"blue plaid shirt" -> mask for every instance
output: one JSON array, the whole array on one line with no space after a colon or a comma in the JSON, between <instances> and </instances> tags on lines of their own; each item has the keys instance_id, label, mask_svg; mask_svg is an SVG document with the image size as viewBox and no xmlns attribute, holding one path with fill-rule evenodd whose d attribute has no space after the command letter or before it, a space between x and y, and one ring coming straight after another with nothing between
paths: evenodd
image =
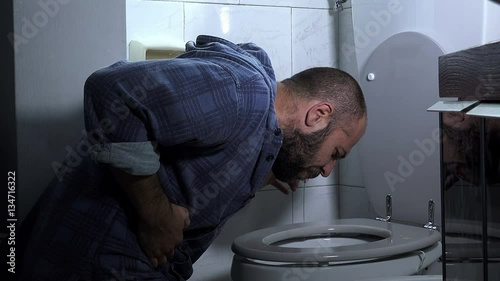
<instances>
[{"instance_id":1,"label":"blue plaid shirt","mask_svg":"<svg viewBox=\"0 0 500 281\"><path fill-rule=\"evenodd\" d=\"M237 44L215 37L199 36L196 41L187 43L185 53L174 59L133 62L122 61L97 71L88 78L85 87L85 123L88 134L76 147L84 155L76 166L73 160L66 159L67 170L47 188L29 217L36 221L26 250L24 274L26 280L76 280L86 272L95 280L120 280L117 275L132 278L154 280L187 280L192 272L192 265L209 246L229 217L246 205L262 185L281 146L282 138L274 107L276 83L271 63L266 53L253 43ZM157 173L164 191L171 202L186 207L190 213L191 224L184 234L184 242L176 249L174 259L161 270L154 270L138 245L134 230L135 214L114 180L106 169L106 165L114 166L134 175L148 175Z\"/></svg>"}]
</instances>

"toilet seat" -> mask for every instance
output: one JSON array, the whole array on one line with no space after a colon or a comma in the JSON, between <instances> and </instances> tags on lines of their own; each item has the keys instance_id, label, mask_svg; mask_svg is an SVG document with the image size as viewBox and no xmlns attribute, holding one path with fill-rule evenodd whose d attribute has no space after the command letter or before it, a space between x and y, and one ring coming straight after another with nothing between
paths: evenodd
<instances>
[{"instance_id":1,"label":"toilet seat","mask_svg":"<svg viewBox=\"0 0 500 281\"><path fill-rule=\"evenodd\" d=\"M418 274L433 263L437 259L441 256L442 243L438 242L433 245L424 249L390 257L374 259L333 262L326 264L308 264L303 262L299 263L279 264L272 262L258 261L234 254L231 270L231 278L235 281L253 281L257 280L262 281L290 280L319 281L332 280L353 281L370 280L375 277L383 279L398 276L405 280L404 277L411 275Z\"/></svg>"},{"instance_id":2,"label":"toilet seat","mask_svg":"<svg viewBox=\"0 0 500 281\"><path fill-rule=\"evenodd\" d=\"M329 222L310 222L285 225L263 229L248 233L237 238L233 242L232 249L235 254L251 259L269 261L302 263L313 258L315 262L322 263L380 258L402 254L422 249L433 245L441 240L441 235L438 231L417 227L388 222L360 218L358 219L342 219ZM377 237L377 241L358 244L329 247L324 245L317 247L301 248L276 246L276 242L297 238L308 238L321 236L334 238L336 234L362 234Z\"/></svg>"},{"instance_id":3,"label":"toilet seat","mask_svg":"<svg viewBox=\"0 0 500 281\"><path fill-rule=\"evenodd\" d=\"M371 279L367 279L359 280L360 281L442 281L443 277L440 275L430 275L426 276L399 276L391 278L384 277L384 278Z\"/></svg>"}]
</instances>

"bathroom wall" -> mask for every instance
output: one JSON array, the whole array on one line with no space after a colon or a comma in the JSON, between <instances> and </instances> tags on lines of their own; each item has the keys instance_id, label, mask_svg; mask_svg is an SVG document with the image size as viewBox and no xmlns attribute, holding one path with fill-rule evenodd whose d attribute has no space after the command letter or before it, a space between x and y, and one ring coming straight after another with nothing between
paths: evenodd
<instances>
[{"instance_id":1,"label":"bathroom wall","mask_svg":"<svg viewBox=\"0 0 500 281\"><path fill-rule=\"evenodd\" d=\"M18 207L17 214L22 220L52 178L69 170L71 165L77 165L77 158L71 158L72 148L82 136L83 125L83 87L85 79L94 71L104 66L126 57L125 38L125 0L102 1L98 0L77 1L73 0L47 0L33 1L15 0L13 4L14 32L9 33L4 39L8 38L11 46L15 51L15 102L18 152L17 156L18 166L16 173L16 184L18 191ZM64 161L70 158L76 160L69 165L63 165Z\"/></svg>"},{"instance_id":2,"label":"bathroom wall","mask_svg":"<svg viewBox=\"0 0 500 281\"><path fill-rule=\"evenodd\" d=\"M295 0L268 1L264 0L159 1L127 0L127 43L131 40L169 40L173 42L194 40L198 34L208 34L218 36L236 42L254 42L267 51L271 59L279 81L297 72L313 66L338 66L335 44L337 36L335 25L338 15L331 10L329 1ZM258 193L251 203L229 221L217 240L195 265L195 272L192 280L229 280L229 272L232 256L230 249L231 242L237 236L249 231L270 226L295 222L330 219L339 217L338 203L337 170L330 177L314 179L302 184L303 188L290 195L285 195L271 187L267 187ZM348 9L350 4L343 4Z\"/></svg>"},{"instance_id":3,"label":"bathroom wall","mask_svg":"<svg viewBox=\"0 0 500 281\"><path fill-rule=\"evenodd\" d=\"M354 51L349 46L341 47L341 55L347 60L356 55L359 72L361 72L374 49L385 40L395 34L406 31L414 31L423 33L434 39L442 48L445 54L482 44L486 42L500 39L498 28L499 12L500 6L497 2L489 0L476 1L458 0L442 0L438 1L426 0L354 0L352 4L355 42L356 47ZM356 146L351 155L339 163L340 201L340 213L341 217L362 216L367 214L365 209L356 208L356 206L366 206L359 202L360 198L366 200L365 184L362 179Z\"/></svg>"},{"instance_id":4,"label":"bathroom wall","mask_svg":"<svg viewBox=\"0 0 500 281\"><path fill-rule=\"evenodd\" d=\"M68 154L67 146L73 145L80 138L83 127L82 94L84 80L92 71L126 57L126 48L129 41L151 38L173 38L183 41L194 40L197 34L206 33L223 37L236 42L252 41L263 47L270 55L276 70L277 79L282 79L308 67L325 65L330 66L347 65L357 55L357 68L361 69L372 50L381 42L393 34L408 30L421 31L437 39L447 53L499 39L500 9L498 2L487 0L476 1L464 0L353 0L353 9L348 1L340 17L330 9L332 0L218 0L150 1L127 0L125 13L125 0L98 1L52 0L29 1L14 0L14 32L11 47L15 47L15 105L13 99L7 100L17 110L8 112L10 117L15 113L17 129L17 185L20 189L19 216L23 217L55 173L52 163L61 163ZM217 241L196 265L194 280L226 280L231 257L227 247L236 235L255 229L279 224L344 217L373 217L359 170L356 149L351 156L341 162L331 177L311 180L292 195L285 196L268 186L259 192L251 204L230 220ZM351 10L353 14L356 49L346 48L337 53L335 49L338 26L341 34L349 24ZM376 12L395 10L388 21L378 17ZM374 26L375 30L361 38L367 29Z\"/></svg>"},{"instance_id":5,"label":"bathroom wall","mask_svg":"<svg viewBox=\"0 0 500 281\"><path fill-rule=\"evenodd\" d=\"M500 1L494 0L485 0L484 12L483 23L484 27L483 38L483 43L487 43L500 40L500 29L497 27L500 26Z\"/></svg>"},{"instance_id":6,"label":"bathroom wall","mask_svg":"<svg viewBox=\"0 0 500 281\"><path fill-rule=\"evenodd\" d=\"M276 69L278 79L284 78L309 66L320 65L340 66L344 69L355 62L357 69L362 70L372 51L382 42L394 34L405 31L419 31L436 40L446 54L499 38L498 21L499 3L489 0L477 1L473 4L465 0L355 0L344 5L346 9L336 18L330 9L332 1L266 1L250 0L172 1L139 1L127 0L127 40L168 37L184 41L193 40L197 34L206 33L224 37L234 41L254 41L268 51ZM318 212L326 219L330 214L334 217L373 217L377 215L371 208L359 166L357 149L355 148L348 158L338 164L338 173L330 179L321 180L321 185L311 181L306 184L307 188L296 193L287 200L287 205L280 205L281 212L291 213L290 222L296 222L319 218L313 213L328 206L329 212ZM339 34L353 32L355 45L338 40ZM260 195L264 198L283 195L267 187ZM325 203L316 205L309 195L316 191ZM335 51L336 41L341 49ZM324 191L331 196L320 196ZM339 199L338 205L329 204ZM348 30L352 20L355 25Z\"/></svg>"},{"instance_id":7,"label":"bathroom wall","mask_svg":"<svg viewBox=\"0 0 500 281\"><path fill-rule=\"evenodd\" d=\"M2 62L0 65L0 73L3 73L0 77L0 103L2 107L0 114L2 137L0 140L0 154L2 158L0 165L0 170L4 175L11 171L15 171L17 167L16 133L15 114L15 89L14 66L14 51L8 39L0 42L0 50L2 54ZM8 34L13 32L13 18L12 13L7 13L0 18L0 34ZM13 3L9 1L0 2L0 10L9 11L13 10ZM8 214L4 213L5 217Z\"/></svg>"}]
</instances>

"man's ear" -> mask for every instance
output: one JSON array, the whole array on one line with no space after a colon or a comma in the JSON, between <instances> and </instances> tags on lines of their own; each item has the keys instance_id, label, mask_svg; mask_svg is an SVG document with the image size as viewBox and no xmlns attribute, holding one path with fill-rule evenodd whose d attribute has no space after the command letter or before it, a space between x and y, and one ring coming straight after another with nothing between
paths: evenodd
<instances>
[{"instance_id":1,"label":"man's ear","mask_svg":"<svg viewBox=\"0 0 500 281\"><path fill-rule=\"evenodd\" d=\"M307 127L311 127L324 128L329 123L331 115L333 114L333 104L326 102L322 102L314 105L310 107L306 114L305 124Z\"/></svg>"}]
</instances>

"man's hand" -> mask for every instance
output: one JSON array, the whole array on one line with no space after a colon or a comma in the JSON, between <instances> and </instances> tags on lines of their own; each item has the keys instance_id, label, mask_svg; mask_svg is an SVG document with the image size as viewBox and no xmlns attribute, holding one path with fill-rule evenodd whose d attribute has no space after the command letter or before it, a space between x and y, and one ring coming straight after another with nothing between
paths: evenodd
<instances>
[{"instance_id":1,"label":"man's hand","mask_svg":"<svg viewBox=\"0 0 500 281\"><path fill-rule=\"evenodd\" d=\"M289 194L289 191L285 184L281 182L277 179L276 178L272 172L270 172L268 176L266 181L266 185L271 185L273 186L285 194ZM299 180L295 180L294 181L288 182L289 187L294 193L298 187Z\"/></svg>"},{"instance_id":2,"label":"man's hand","mask_svg":"<svg viewBox=\"0 0 500 281\"><path fill-rule=\"evenodd\" d=\"M151 263L153 267L164 266L169 258L173 256L175 247L179 245L183 239L183 231L190 223L188 210L183 207L173 204L168 199L160 185L158 177L156 174L148 176L136 176L128 174L116 168L111 168L115 178L123 190L134 207L139 219L138 226L138 238L140 247Z\"/></svg>"},{"instance_id":3,"label":"man's hand","mask_svg":"<svg viewBox=\"0 0 500 281\"><path fill-rule=\"evenodd\" d=\"M166 264L168 259L172 258L174 253L175 247L179 245L183 239L183 230L189 226L189 213L186 208L170 203L168 207L158 211L155 217L145 220L141 220L139 223L138 235L139 243L141 248L148 258L153 267L162 267Z\"/></svg>"}]
</instances>

